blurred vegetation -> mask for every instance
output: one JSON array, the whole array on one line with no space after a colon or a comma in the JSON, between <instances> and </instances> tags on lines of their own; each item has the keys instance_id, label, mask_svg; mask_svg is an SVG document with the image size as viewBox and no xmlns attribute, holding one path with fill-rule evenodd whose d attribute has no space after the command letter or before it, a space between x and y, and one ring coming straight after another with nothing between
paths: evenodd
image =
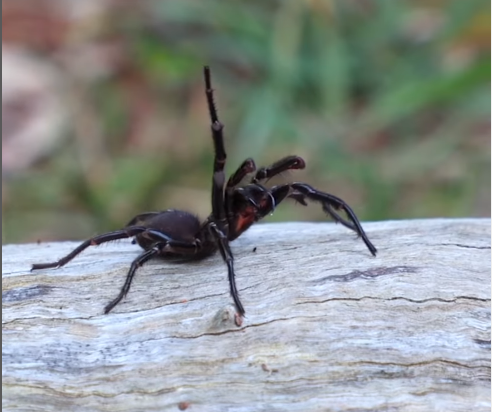
<instances>
[{"instance_id":1,"label":"blurred vegetation","mask_svg":"<svg viewBox=\"0 0 492 412\"><path fill-rule=\"evenodd\" d=\"M63 72L66 103L72 113L61 144L24 171L9 175L3 182L3 242L79 239L123 226L138 212L182 207L205 217L210 211L211 166L213 153L201 72L203 64L211 65L220 119L225 123L229 174L247 157L254 157L258 167L293 153L306 159L307 169L284 178L304 181L347 200L362 220L457 216L490 216L490 2L481 0L427 1L368 0L364 1L306 0L206 1L115 1L87 26L65 29L55 41L35 43L24 40L20 46L34 51L42 59L51 60ZM291 204L282 205L269 220L328 220L319 207ZM93 74L101 56L79 60L80 44L98 47L109 62L102 73Z\"/></svg>"}]
</instances>

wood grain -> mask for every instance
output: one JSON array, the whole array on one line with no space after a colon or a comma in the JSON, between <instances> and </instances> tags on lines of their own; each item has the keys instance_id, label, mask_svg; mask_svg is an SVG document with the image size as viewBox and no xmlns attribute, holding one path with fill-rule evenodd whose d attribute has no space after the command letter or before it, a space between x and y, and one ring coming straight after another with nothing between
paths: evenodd
<instances>
[{"instance_id":1,"label":"wood grain","mask_svg":"<svg viewBox=\"0 0 492 412\"><path fill-rule=\"evenodd\" d=\"M126 240L90 248L63 268L29 272L30 264L56 260L79 244L73 242L3 246L2 328L3 332L3 409L11 411L231 411L490 411L490 219L434 219L364 223L365 230L380 252L374 259L360 240L338 224L290 223L257 225L232 244L235 257L237 284L247 314L240 328L234 324L234 310L228 288L226 268L218 255L200 262L182 264L153 260L138 270L128 296L109 315L103 315L103 308L119 291L131 262L141 251Z\"/></svg>"}]
</instances>

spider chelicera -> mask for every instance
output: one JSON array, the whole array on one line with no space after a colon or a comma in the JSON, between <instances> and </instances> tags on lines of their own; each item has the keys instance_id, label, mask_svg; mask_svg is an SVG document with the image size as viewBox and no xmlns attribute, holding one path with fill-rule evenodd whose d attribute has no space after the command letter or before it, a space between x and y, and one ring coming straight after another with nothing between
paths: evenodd
<instances>
[{"instance_id":1,"label":"spider chelicera","mask_svg":"<svg viewBox=\"0 0 492 412\"><path fill-rule=\"evenodd\" d=\"M215 153L212 182L212 213L202 224L195 215L184 211L170 209L165 211L142 213L133 218L123 229L99 235L87 240L67 255L56 262L36 264L32 265L32 270L60 267L66 264L88 247L119 239L132 237L145 250L132 263L123 286L118 296L105 307L104 312L108 314L128 293L136 269L152 258L159 256L165 258L201 259L211 255L218 250L227 265L230 291L239 316L243 316L245 311L239 297L235 282L234 261L229 242L235 240L252 225L271 213L283 200L290 198L306 206L308 200L320 203L323 210L337 222L357 233L361 237L371 254L375 256L377 251L366 235L357 217L348 204L338 197L318 190L305 183L300 182L281 184L268 188L263 185L271 178L288 170L305 169L305 161L299 156L287 156L269 166L257 169L253 159L247 158L225 183L224 169L226 158L223 135L223 125L218 119L213 97L211 82L210 69L204 66L205 91L211 120L211 128ZM346 213L348 220L341 217L336 210L342 210Z\"/></svg>"}]
</instances>

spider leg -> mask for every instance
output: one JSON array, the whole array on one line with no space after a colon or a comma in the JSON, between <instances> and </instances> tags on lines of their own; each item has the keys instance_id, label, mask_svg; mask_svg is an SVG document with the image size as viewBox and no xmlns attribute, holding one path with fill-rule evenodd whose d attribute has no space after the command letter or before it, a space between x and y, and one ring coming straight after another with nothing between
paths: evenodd
<instances>
[{"instance_id":1,"label":"spider leg","mask_svg":"<svg viewBox=\"0 0 492 412\"><path fill-rule=\"evenodd\" d=\"M269 166L260 168L251 181L251 183L258 183L264 180L268 180L275 176L288 170L299 169L304 169L306 165L304 160L300 157L294 155L283 158ZM272 190L272 194L275 193L274 196L276 205L278 205L286 196L295 200L304 206L307 206L304 195L300 193L291 193L283 197L284 189L280 189L278 190ZM281 199L276 198L281 196Z\"/></svg>"},{"instance_id":2,"label":"spider leg","mask_svg":"<svg viewBox=\"0 0 492 412\"><path fill-rule=\"evenodd\" d=\"M245 311L239 299L234 277L233 256L229 246L227 235L228 233L228 223L226 213L226 206L224 200L224 189L225 179L224 168L226 160L226 154L224 146L223 133L223 124L219 122L213 98L213 91L211 85L211 79L209 66L204 66L204 73L207 100L211 121L211 127L215 153L212 186L212 216L214 220L208 224L210 231L216 240L221 254L228 267L228 272L231 294L239 314L244 315Z\"/></svg>"},{"instance_id":3,"label":"spider leg","mask_svg":"<svg viewBox=\"0 0 492 412\"><path fill-rule=\"evenodd\" d=\"M252 179L250 183L258 183L263 180L267 180L271 178L288 170L297 169L305 169L305 162L301 157L297 156L288 156L283 158L269 166L260 168Z\"/></svg>"},{"instance_id":4,"label":"spider leg","mask_svg":"<svg viewBox=\"0 0 492 412\"><path fill-rule=\"evenodd\" d=\"M197 238L195 241L191 242L182 241L173 239L164 233L156 230L148 229L139 235L157 241L152 248L147 250L137 257L132 263L123 286L117 297L105 307L104 313L106 314L111 310L125 297L128 292L135 273L136 269L141 266L147 261L153 257L161 254L167 252L179 254L195 254L200 250L201 246L200 242Z\"/></svg>"},{"instance_id":5,"label":"spider leg","mask_svg":"<svg viewBox=\"0 0 492 412\"><path fill-rule=\"evenodd\" d=\"M210 70L208 66L204 66L204 72L205 84L207 101L211 120L211 127L215 153L212 186L212 216L218 221L224 221L225 223L226 216L224 204L224 189L225 179L224 168L226 160L226 155L223 138L223 125L218 119L213 97L213 90L211 84Z\"/></svg>"},{"instance_id":6,"label":"spider leg","mask_svg":"<svg viewBox=\"0 0 492 412\"><path fill-rule=\"evenodd\" d=\"M326 203L327 204L323 204L323 211L324 211L329 214L332 218L334 220L338 223L340 223L344 226L356 232L358 232L357 227L351 222L344 219L339 215L335 212L330 204Z\"/></svg>"},{"instance_id":7,"label":"spider leg","mask_svg":"<svg viewBox=\"0 0 492 412\"><path fill-rule=\"evenodd\" d=\"M147 230L144 226L130 226L121 230L111 232L94 237L85 241L66 256L55 262L47 263L33 264L31 270L45 269L59 267L63 266L83 251L88 247L115 240L132 237Z\"/></svg>"},{"instance_id":8,"label":"spider leg","mask_svg":"<svg viewBox=\"0 0 492 412\"><path fill-rule=\"evenodd\" d=\"M106 306L104 309L105 314L109 313L126 295L129 291L132 280L135 273L136 269L143 265L146 261L159 254L159 250L157 246L153 248L148 250L147 250L137 257L132 263L128 273L124 284L120 292L116 298L108 304Z\"/></svg>"},{"instance_id":9,"label":"spider leg","mask_svg":"<svg viewBox=\"0 0 492 412\"><path fill-rule=\"evenodd\" d=\"M245 312L244 308L239 298L235 280L233 261L234 261L232 253L229 246L229 242L226 235L219 229L215 223L210 223L209 226L211 232L216 239L219 247L219 250L223 258L227 265L228 269L228 275L230 287L230 292L234 301L235 305L240 316L244 316Z\"/></svg>"},{"instance_id":10,"label":"spider leg","mask_svg":"<svg viewBox=\"0 0 492 412\"><path fill-rule=\"evenodd\" d=\"M357 228L350 222L344 219L333 210L331 206L327 203L322 205L323 210L331 216L333 220L352 230L357 232ZM295 192L286 197L293 199L298 202L304 206L308 205L306 201L306 196L301 193Z\"/></svg>"},{"instance_id":11,"label":"spider leg","mask_svg":"<svg viewBox=\"0 0 492 412\"><path fill-rule=\"evenodd\" d=\"M291 183L290 186L295 192L300 193L310 200L322 203L323 209L326 212L335 220L350 229L356 232L362 239L373 256L376 256L377 249L374 246L370 241L364 231L357 217L349 205L339 198L333 195L319 191L307 184L303 183ZM346 214L351 223L338 215L333 209L333 208L337 210L343 210Z\"/></svg>"},{"instance_id":12,"label":"spider leg","mask_svg":"<svg viewBox=\"0 0 492 412\"><path fill-rule=\"evenodd\" d=\"M251 157L245 160L235 172L235 173L231 175L227 183L227 189L233 188L239 184L248 174L253 172L257 169L254 161Z\"/></svg>"}]
</instances>

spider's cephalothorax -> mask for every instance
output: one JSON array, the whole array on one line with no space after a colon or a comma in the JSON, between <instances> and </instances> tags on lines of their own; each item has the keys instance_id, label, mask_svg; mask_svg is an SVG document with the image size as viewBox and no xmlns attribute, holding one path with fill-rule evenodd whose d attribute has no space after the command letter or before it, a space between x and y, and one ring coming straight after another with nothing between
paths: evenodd
<instances>
[{"instance_id":1,"label":"spider's cephalothorax","mask_svg":"<svg viewBox=\"0 0 492 412\"><path fill-rule=\"evenodd\" d=\"M118 296L105 307L105 314L114 308L129 291L132 279L137 268L153 257L199 259L211 255L218 249L227 265L230 290L239 315L243 316L245 312L239 298L235 282L233 258L229 242L237 238L253 224L272 212L286 198L293 199L306 206L308 200L320 203L323 210L335 220L358 234L362 239L372 255L376 255L376 249L369 240L351 208L341 199L333 195L319 191L305 183L288 183L266 188L263 184L272 177L288 170L303 169L306 163L299 156L288 156L267 167L257 169L253 159L246 159L231 177L225 182L224 168L226 159L223 136L223 125L219 122L214 102L209 68L205 66L204 71L206 94L211 121L211 128L215 152L212 182L212 213L202 224L195 215L177 210L143 213L132 219L125 228L97 236L84 242L65 257L56 262L33 265L32 270L63 266L88 247L113 240L132 237L145 250L132 263L125 282ZM341 217L337 212L342 210L346 213L348 220Z\"/></svg>"}]
</instances>

